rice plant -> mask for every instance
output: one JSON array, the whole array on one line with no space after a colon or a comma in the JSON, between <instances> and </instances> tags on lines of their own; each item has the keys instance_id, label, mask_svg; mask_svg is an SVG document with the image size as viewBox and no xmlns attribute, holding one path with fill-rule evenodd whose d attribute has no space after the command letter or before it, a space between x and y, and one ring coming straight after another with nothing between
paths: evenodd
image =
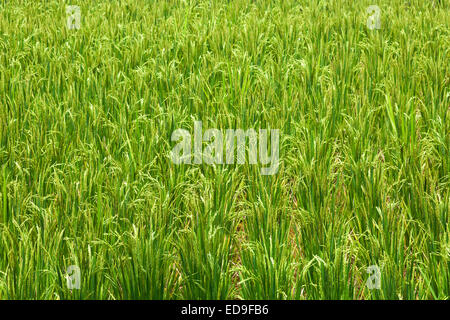
<instances>
[{"instance_id":1,"label":"rice plant","mask_svg":"<svg viewBox=\"0 0 450 320\"><path fill-rule=\"evenodd\" d=\"M322 1L290 0L178 1L128 0L106 1L91 0L13 0L0 3L0 299L450 299L449 253L450 163L450 2L434 0ZM279 170L273 175L261 175L260 165L249 163L251 149L247 149L245 163L172 163L172 133L179 128L193 133L195 121L202 121L204 129L279 129ZM72 276L69 266L77 266L80 272ZM380 12L367 8L375 4ZM367 270L380 270L376 276Z\"/></svg>"}]
</instances>

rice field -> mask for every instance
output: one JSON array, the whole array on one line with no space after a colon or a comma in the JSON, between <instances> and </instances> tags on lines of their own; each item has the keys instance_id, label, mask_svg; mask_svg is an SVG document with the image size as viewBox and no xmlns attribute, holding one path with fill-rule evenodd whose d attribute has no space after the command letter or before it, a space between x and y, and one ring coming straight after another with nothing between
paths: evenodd
<instances>
[{"instance_id":1,"label":"rice field","mask_svg":"<svg viewBox=\"0 0 450 320\"><path fill-rule=\"evenodd\" d=\"M297 0L163 1L141 0L96 1L14 0L0 2L0 299L380 299L450 299L449 255L450 161L450 2L437 0L315 1ZM262 174L263 162L251 163L250 146L243 162L173 162L170 155L176 144L172 133L181 128L194 135L196 121L206 130L279 130L279 143L268 142L279 154L275 174ZM67 11L73 4L80 11ZM366 10L373 4L380 10Z\"/></svg>"}]
</instances>

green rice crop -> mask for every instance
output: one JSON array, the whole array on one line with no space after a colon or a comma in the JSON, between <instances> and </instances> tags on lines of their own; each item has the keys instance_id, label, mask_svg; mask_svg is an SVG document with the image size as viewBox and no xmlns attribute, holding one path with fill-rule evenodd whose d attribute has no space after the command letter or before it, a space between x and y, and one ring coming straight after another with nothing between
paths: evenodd
<instances>
[{"instance_id":1,"label":"green rice crop","mask_svg":"<svg viewBox=\"0 0 450 320\"><path fill-rule=\"evenodd\" d=\"M0 299L450 299L449 255L450 165L450 7L449 1L255 0L196 0L174 1L129 0L105 1L89 0L13 0L0 2ZM258 164L173 164L169 158L172 132L180 127L192 132L194 120L202 120L204 128L280 129L280 167L275 175L262 176ZM66 5L78 5L82 11L80 30L66 28ZM374 4L381 9L381 28L372 30L367 27L367 6ZM72 264L81 269L79 289L68 289L65 270ZM372 265L380 267L380 289L369 289L367 268Z\"/></svg>"}]
</instances>

